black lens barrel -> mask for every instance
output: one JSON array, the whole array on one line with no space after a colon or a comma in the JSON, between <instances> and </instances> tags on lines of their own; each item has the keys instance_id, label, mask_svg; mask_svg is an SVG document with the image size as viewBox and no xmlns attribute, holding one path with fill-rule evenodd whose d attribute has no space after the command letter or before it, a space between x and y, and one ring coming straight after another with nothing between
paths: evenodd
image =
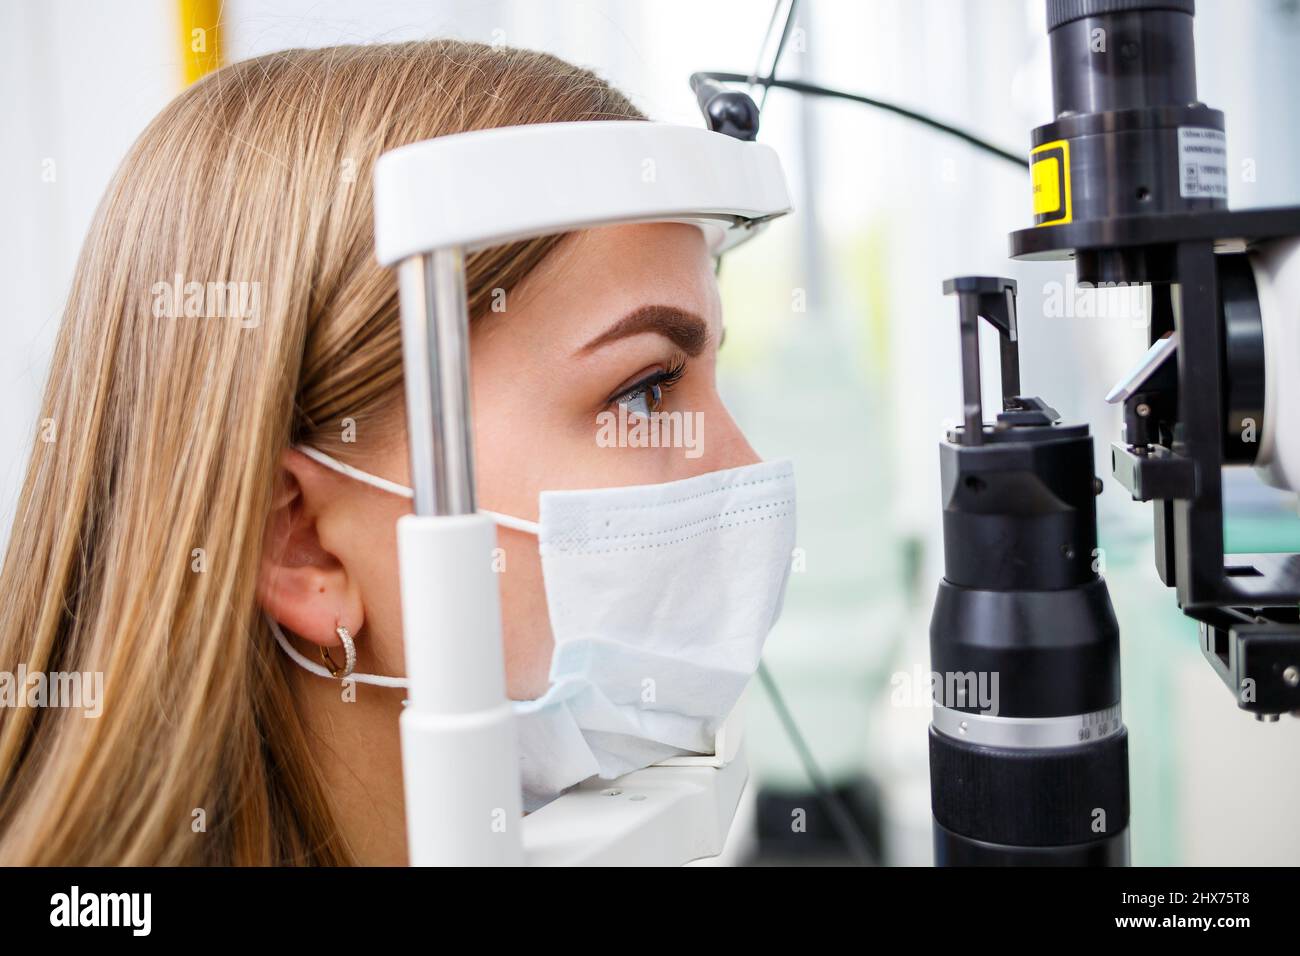
<instances>
[{"instance_id":1,"label":"black lens barrel","mask_svg":"<svg viewBox=\"0 0 1300 956\"><path fill-rule=\"evenodd\" d=\"M929 635L936 710L929 737L936 862L940 865L1118 865L1127 862L1128 793L1127 738L1120 716L1119 628L1098 566L1092 438L1086 426L1016 426L985 428L981 444L967 444L958 428L941 447L944 499L945 578L940 584Z\"/></svg>"},{"instance_id":2,"label":"black lens barrel","mask_svg":"<svg viewBox=\"0 0 1300 956\"><path fill-rule=\"evenodd\" d=\"M1091 113L1161 106L1187 106L1197 102L1193 28L1194 3L1162 2L1155 0L1105 0L1048 2L1048 23L1052 70L1054 115Z\"/></svg>"},{"instance_id":3,"label":"black lens barrel","mask_svg":"<svg viewBox=\"0 0 1300 956\"><path fill-rule=\"evenodd\" d=\"M1095 578L1096 528L1092 441L1086 426L1069 427L1045 426L990 432L986 442L976 447L947 442L941 446L941 474L944 508L945 580L964 587L997 590L1051 590L1080 585Z\"/></svg>"}]
</instances>

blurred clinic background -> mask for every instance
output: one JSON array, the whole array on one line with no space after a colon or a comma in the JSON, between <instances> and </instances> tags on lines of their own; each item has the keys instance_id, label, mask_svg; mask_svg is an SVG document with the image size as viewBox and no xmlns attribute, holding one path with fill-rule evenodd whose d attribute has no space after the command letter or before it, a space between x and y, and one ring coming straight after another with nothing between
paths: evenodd
<instances>
[{"instance_id":1,"label":"blurred clinic background","mask_svg":"<svg viewBox=\"0 0 1300 956\"><path fill-rule=\"evenodd\" d=\"M1105 486L1099 510L1106 571L1123 634L1124 711L1131 738L1132 860L1140 864L1296 864L1300 858L1300 720L1261 725L1242 713L1198 652L1196 626L1181 617L1153 570L1150 505L1133 503L1108 474L1108 444L1119 437L1120 416L1101 399L1147 342L1141 316L1074 291L1071 270L1058 263L1010 263L1006 233L1031 223L1028 174L950 138L885 113L774 89L766 99L760 137L782 153L798 211L726 260L720 274L729 329L720 372L724 395L761 454L794 458L800 479L800 561L766 659L815 759L884 864L929 864L927 627L941 562L937 442L960 413L955 302L941 295L942 279L964 273L1007 274L1020 281L1023 383L1070 419L1091 422ZM8 533L56 329L78 251L99 196L131 141L197 69L185 16L214 17L205 55L229 62L284 48L448 36L546 50L600 72L658 121L701 124L686 78L696 69L749 73L757 64L773 5L759 0L230 0L222 4L148 0L21 0L0 5L0 286L6 290L0 368L0 526ZM1031 129L1052 118L1043 0L802 0L777 74L891 100L1025 154ZM1300 0L1199 0L1196 25L1200 98L1226 113L1233 207L1300 203ZM747 742L752 775L723 863L836 862L848 858L768 697L755 685L747 696ZM1300 550L1296 500L1266 491L1249 470L1230 474L1228 537L1233 550ZM790 824L805 809L806 832Z\"/></svg>"}]
</instances>

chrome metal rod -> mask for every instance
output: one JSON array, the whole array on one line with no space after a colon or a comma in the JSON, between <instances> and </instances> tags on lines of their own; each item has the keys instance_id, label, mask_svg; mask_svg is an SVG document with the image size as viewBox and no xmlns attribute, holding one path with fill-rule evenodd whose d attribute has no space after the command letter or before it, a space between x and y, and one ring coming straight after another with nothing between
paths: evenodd
<instances>
[{"instance_id":1,"label":"chrome metal rod","mask_svg":"<svg viewBox=\"0 0 1300 956\"><path fill-rule=\"evenodd\" d=\"M469 392L469 336L463 250L449 247L402 261L398 274L411 478L417 515L457 515L474 513L476 508L473 461L473 434Z\"/></svg>"}]
</instances>

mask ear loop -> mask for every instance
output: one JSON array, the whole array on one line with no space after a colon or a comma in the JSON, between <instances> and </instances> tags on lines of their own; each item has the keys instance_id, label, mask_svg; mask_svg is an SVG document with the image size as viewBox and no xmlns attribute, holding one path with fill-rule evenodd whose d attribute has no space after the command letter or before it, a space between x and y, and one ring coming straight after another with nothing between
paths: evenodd
<instances>
[{"instance_id":1,"label":"mask ear loop","mask_svg":"<svg viewBox=\"0 0 1300 956\"><path fill-rule=\"evenodd\" d=\"M332 457L310 446L302 445L294 445L295 449L323 466L352 479L392 494L409 499L414 499L414 493L411 488L370 473ZM500 526L537 536L541 533L539 523L479 508L477 512L489 517Z\"/></svg>"},{"instance_id":2,"label":"mask ear loop","mask_svg":"<svg viewBox=\"0 0 1300 956\"><path fill-rule=\"evenodd\" d=\"M378 476L371 474L330 456L310 446L295 444L294 449L322 465L330 469L362 483L405 498L414 499L414 493L411 488Z\"/></svg>"},{"instance_id":3,"label":"mask ear loop","mask_svg":"<svg viewBox=\"0 0 1300 956\"><path fill-rule=\"evenodd\" d=\"M500 526L523 532L535 536L540 536L540 527L539 523L483 509L478 509L478 513L492 518L494 522Z\"/></svg>"},{"instance_id":4,"label":"mask ear loop","mask_svg":"<svg viewBox=\"0 0 1300 956\"><path fill-rule=\"evenodd\" d=\"M268 614L263 614L277 642L290 659L310 673L329 679L336 679L336 675L332 673L320 664L312 661L300 653L288 640L276 620ZM408 681L404 678L358 673L352 673L344 679L374 686L408 689Z\"/></svg>"}]
</instances>

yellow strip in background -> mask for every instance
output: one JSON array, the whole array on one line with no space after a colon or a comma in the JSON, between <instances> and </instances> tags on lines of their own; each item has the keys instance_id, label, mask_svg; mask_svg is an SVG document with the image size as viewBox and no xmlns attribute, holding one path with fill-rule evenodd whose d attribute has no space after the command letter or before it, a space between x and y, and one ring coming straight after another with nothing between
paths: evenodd
<instances>
[{"instance_id":1,"label":"yellow strip in background","mask_svg":"<svg viewBox=\"0 0 1300 956\"><path fill-rule=\"evenodd\" d=\"M220 24L221 0L178 0L178 7L181 38L183 84L187 86L221 66L221 43Z\"/></svg>"}]
</instances>

